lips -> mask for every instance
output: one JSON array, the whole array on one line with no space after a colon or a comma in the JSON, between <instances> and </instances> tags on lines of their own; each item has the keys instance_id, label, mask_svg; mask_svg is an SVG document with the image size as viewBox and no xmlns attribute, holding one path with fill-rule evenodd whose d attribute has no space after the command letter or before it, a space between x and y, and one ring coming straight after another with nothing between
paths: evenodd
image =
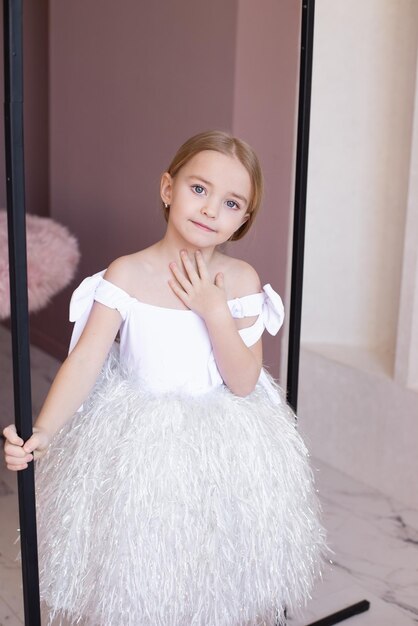
<instances>
[{"instance_id":1,"label":"lips","mask_svg":"<svg viewBox=\"0 0 418 626\"><path fill-rule=\"evenodd\" d=\"M191 220L193 224L197 226L199 228L206 231L207 232L215 232L214 229L211 228L199 222L192 220Z\"/></svg>"}]
</instances>

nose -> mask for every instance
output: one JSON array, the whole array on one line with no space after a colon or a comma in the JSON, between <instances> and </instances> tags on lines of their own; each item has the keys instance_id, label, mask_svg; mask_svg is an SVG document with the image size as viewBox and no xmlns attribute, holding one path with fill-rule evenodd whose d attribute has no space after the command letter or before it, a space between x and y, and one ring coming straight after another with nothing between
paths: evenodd
<instances>
[{"instance_id":1,"label":"nose","mask_svg":"<svg viewBox=\"0 0 418 626\"><path fill-rule=\"evenodd\" d=\"M218 213L218 209L217 204L213 201L209 201L209 200L202 206L201 211L201 213L209 218L214 218L216 217Z\"/></svg>"}]
</instances>

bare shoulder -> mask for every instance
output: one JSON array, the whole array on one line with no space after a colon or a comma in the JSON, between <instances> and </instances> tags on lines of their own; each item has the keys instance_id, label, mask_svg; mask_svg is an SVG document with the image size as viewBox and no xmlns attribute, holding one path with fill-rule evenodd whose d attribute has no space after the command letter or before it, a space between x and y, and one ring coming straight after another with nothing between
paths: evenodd
<instances>
[{"instance_id":1,"label":"bare shoulder","mask_svg":"<svg viewBox=\"0 0 418 626\"><path fill-rule=\"evenodd\" d=\"M106 271L104 277L111 282L125 290L129 291L131 286L138 278L138 273L141 269L143 257L146 259L145 250L140 251L132 254L122 256L111 262Z\"/></svg>"},{"instance_id":2,"label":"bare shoulder","mask_svg":"<svg viewBox=\"0 0 418 626\"><path fill-rule=\"evenodd\" d=\"M127 255L118 258L111 262L106 271L104 275L105 279L124 289L128 288L130 281L130 277L132 270L132 262L130 256L132 255Z\"/></svg>"},{"instance_id":3,"label":"bare shoulder","mask_svg":"<svg viewBox=\"0 0 418 626\"><path fill-rule=\"evenodd\" d=\"M155 282L155 244L135 253L119 257L112 262L108 267L105 273L104 277L111 282L133 295L138 295L137 290L138 284L144 286L148 284L151 278Z\"/></svg>"},{"instance_id":4,"label":"bare shoulder","mask_svg":"<svg viewBox=\"0 0 418 626\"><path fill-rule=\"evenodd\" d=\"M252 294L261 291L261 282L258 274L254 267L244 260L230 257L224 256L223 262L224 268L225 283L228 294L228 297L234 298Z\"/></svg>"}]
</instances>

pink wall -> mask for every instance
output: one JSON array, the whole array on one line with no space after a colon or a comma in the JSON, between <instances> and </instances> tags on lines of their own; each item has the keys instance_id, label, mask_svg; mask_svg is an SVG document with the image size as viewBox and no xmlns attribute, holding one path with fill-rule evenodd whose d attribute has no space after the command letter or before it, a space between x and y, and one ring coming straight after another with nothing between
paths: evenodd
<instances>
[{"instance_id":1,"label":"pink wall","mask_svg":"<svg viewBox=\"0 0 418 626\"><path fill-rule=\"evenodd\" d=\"M69 339L68 302L74 284L84 276L104 268L113 258L146 246L161 236L164 226L159 207L158 194L159 177L178 145L192 133L211 128L231 130L254 145L261 157L267 181L266 203L254 229L242 242L230 245L229 252L248 259L258 269L263 282L270 282L283 296L290 198L292 193L293 133L295 116L299 18L299 3L292 0L262 0L263 10L251 0L203 3L181 0L171 3L143 3L136 0L124 0L123 5L107 0L53 0L49 10L49 61L50 215L71 228L79 239L82 253L81 267L75 283L59 295L47 309L31 319L34 341L60 358L65 355ZM277 376L279 359L277 339L266 342L266 359Z\"/></svg>"},{"instance_id":2,"label":"pink wall","mask_svg":"<svg viewBox=\"0 0 418 626\"><path fill-rule=\"evenodd\" d=\"M26 198L26 208L28 212L43 215L48 214L48 100L48 0L25 0L23 29L24 39L24 130L25 156ZM2 119L0 126L0 208L6 208L5 165L4 146L4 124ZM1 102L4 102L4 88L3 69L1 65L0 92ZM3 32L3 12L0 10L0 38L2 46Z\"/></svg>"},{"instance_id":3,"label":"pink wall","mask_svg":"<svg viewBox=\"0 0 418 626\"><path fill-rule=\"evenodd\" d=\"M158 199L159 177L179 144L191 134L207 128L230 128L233 108L233 84L237 1L214 0L210 3L200 3L184 0L169 3L126 0L122 3L100 0L53 0L50 7L50 215L66 225L79 237L82 259L78 278L104 268L113 258L148 245L162 235L164 226ZM73 286L57 297L51 306L32 320L34 339L59 357L65 354L70 328L67 322L68 299Z\"/></svg>"},{"instance_id":4,"label":"pink wall","mask_svg":"<svg viewBox=\"0 0 418 626\"><path fill-rule=\"evenodd\" d=\"M270 282L284 299L285 289L289 220L292 213L293 191L293 169L295 157L295 130L297 107L300 17L301 3L291 0L262 0L256 3L252 0L239 0L233 123L233 132L249 142L256 150L261 160L265 181L265 198L262 211L258 216L253 228L243 240L228 245L229 254L241 256L256 267L263 284ZM264 362L275 375L279 374L281 332L274 338L264 335ZM289 302L284 302L287 314Z\"/></svg>"}]
</instances>

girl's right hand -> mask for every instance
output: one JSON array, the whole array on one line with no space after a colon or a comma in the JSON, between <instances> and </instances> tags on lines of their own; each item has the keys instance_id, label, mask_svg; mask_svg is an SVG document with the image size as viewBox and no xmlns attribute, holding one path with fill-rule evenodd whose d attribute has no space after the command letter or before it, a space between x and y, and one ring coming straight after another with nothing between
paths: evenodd
<instances>
[{"instance_id":1,"label":"girl's right hand","mask_svg":"<svg viewBox=\"0 0 418 626\"><path fill-rule=\"evenodd\" d=\"M15 471L26 469L30 461L38 459L44 455L49 445L51 438L49 434L44 429L40 428L34 427L32 436L25 442L18 435L14 425L9 425L3 430L3 434L6 439L4 447L6 465L8 469Z\"/></svg>"}]
</instances>

